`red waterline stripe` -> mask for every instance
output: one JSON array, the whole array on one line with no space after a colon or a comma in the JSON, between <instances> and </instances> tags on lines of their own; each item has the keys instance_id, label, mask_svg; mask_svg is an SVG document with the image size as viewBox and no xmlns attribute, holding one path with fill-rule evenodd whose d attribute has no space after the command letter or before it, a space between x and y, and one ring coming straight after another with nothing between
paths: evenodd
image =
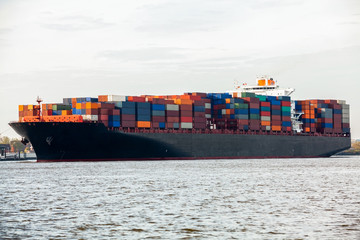
<instances>
[{"instance_id":1,"label":"red waterline stripe","mask_svg":"<svg viewBox=\"0 0 360 240\"><path fill-rule=\"evenodd\" d=\"M154 158L114 158L92 159L56 159L52 160L46 159L38 159L37 162L71 162L104 161L148 161L153 160L157 161L162 160L207 160L214 159L212 160L221 159L264 159L285 158L326 158L322 156L270 156L272 157L264 156L240 156L242 157L236 156L232 156L230 157L176 157Z\"/></svg>"}]
</instances>

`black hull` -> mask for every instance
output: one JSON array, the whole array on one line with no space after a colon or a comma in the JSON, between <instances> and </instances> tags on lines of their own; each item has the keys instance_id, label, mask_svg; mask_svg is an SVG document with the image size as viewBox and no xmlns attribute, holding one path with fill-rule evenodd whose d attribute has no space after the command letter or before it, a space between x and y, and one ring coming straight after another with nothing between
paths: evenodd
<instances>
[{"instance_id":1,"label":"black hull","mask_svg":"<svg viewBox=\"0 0 360 240\"><path fill-rule=\"evenodd\" d=\"M251 158L294 158L327 157L349 148L351 144L350 137L271 135L229 134L179 133L126 133L118 131L109 131L102 123L57 123L45 122L23 123L18 122L9 124L17 133L31 142L37 155L38 161L99 161L122 160L150 160L183 159L219 159L228 158L232 159Z\"/></svg>"}]
</instances>

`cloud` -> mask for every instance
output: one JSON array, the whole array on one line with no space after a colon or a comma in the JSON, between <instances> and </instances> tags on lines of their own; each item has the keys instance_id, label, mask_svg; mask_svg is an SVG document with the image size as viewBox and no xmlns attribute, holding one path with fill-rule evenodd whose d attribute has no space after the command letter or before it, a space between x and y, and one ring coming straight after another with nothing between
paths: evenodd
<instances>
[{"instance_id":1,"label":"cloud","mask_svg":"<svg viewBox=\"0 0 360 240\"><path fill-rule=\"evenodd\" d=\"M9 33L13 31L13 29L9 28L0 28L0 34L4 34Z\"/></svg>"},{"instance_id":2,"label":"cloud","mask_svg":"<svg viewBox=\"0 0 360 240\"><path fill-rule=\"evenodd\" d=\"M98 29L106 28L115 25L114 23L105 22L104 19L100 18L95 18L84 16L65 16L67 17L62 17L57 19L52 23L42 24L43 27L48 29L62 31L80 31Z\"/></svg>"},{"instance_id":3,"label":"cloud","mask_svg":"<svg viewBox=\"0 0 360 240\"><path fill-rule=\"evenodd\" d=\"M187 49L179 48L145 48L144 49L140 49L118 50L110 50L99 53L97 57L103 58L111 60L132 61L141 61L145 62L150 61L160 61L167 60L182 59L186 58L186 53Z\"/></svg>"}]
</instances>

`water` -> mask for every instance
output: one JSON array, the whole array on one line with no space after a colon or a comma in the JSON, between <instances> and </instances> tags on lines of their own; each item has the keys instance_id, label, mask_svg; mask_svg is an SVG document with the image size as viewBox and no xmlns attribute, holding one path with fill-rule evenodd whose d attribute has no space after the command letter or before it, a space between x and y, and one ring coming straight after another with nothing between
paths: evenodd
<instances>
[{"instance_id":1,"label":"water","mask_svg":"<svg viewBox=\"0 0 360 240\"><path fill-rule=\"evenodd\" d=\"M326 159L279 159L257 160L215 160L181 161L126 162L29 163L9 162L0 162L0 238L25 239L197 239L360 239L360 157L343 157Z\"/></svg>"}]
</instances>

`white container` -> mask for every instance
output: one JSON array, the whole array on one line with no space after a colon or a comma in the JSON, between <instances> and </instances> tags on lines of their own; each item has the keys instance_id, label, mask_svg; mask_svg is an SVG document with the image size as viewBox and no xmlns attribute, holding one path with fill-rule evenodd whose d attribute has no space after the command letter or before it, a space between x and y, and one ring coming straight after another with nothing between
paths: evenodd
<instances>
[{"instance_id":1,"label":"white container","mask_svg":"<svg viewBox=\"0 0 360 240\"><path fill-rule=\"evenodd\" d=\"M205 103L205 109L211 109L211 103Z\"/></svg>"},{"instance_id":2,"label":"white container","mask_svg":"<svg viewBox=\"0 0 360 240\"><path fill-rule=\"evenodd\" d=\"M193 123L183 122L181 122L181 128L186 129L192 129L193 127Z\"/></svg>"},{"instance_id":3,"label":"white container","mask_svg":"<svg viewBox=\"0 0 360 240\"><path fill-rule=\"evenodd\" d=\"M108 95L108 101L126 101L126 96L120 95Z\"/></svg>"},{"instance_id":4,"label":"white container","mask_svg":"<svg viewBox=\"0 0 360 240\"><path fill-rule=\"evenodd\" d=\"M179 105L173 104L166 104L166 110L177 111L179 111Z\"/></svg>"}]
</instances>

